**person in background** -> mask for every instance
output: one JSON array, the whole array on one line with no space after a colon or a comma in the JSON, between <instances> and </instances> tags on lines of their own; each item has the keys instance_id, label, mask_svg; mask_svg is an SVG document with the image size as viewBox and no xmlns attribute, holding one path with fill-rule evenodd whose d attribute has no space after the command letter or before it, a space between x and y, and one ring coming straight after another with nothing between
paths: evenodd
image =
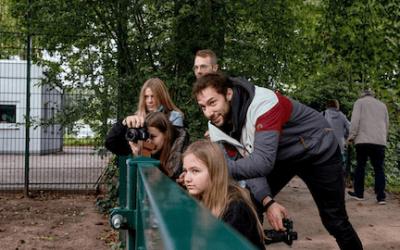
<instances>
[{"instance_id":1,"label":"person in background","mask_svg":"<svg viewBox=\"0 0 400 250\"><path fill-rule=\"evenodd\" d=\"M386 187L384 165L385 151L389 129L389 117L386 105L372 96L373 92L370 90L363 90L360 95L360 99L355 102L353 109L349 134L346 144L349 145L354 141L356 150L357 160L357 165L355 170L354 183L354 191L348 191L348 195L352 198L358 200L364 200L364 186L366 163L369 158L374 169L375 175L375 191L377 200L379 204L384 205L386 204L386 195L384 191Z\"/></svg>"},{"instance_id":2,"label":"person in background","mask_svg":"<svg viewBox=\"0 0 400 250\"><path fill-rule=\"evenodd\" d=\"M131 115L125 118L127 124L134 128L137 124L141 124L143 127L145 115L151 112L158 111L166 114L172 125L180 127L184 127L184 115L182 111L178 108L174 104L171 99L169 93L164 84L159 78L152 78L147 80L144 84L141 89L138 107L138 109L135 115Z\"/></svg>"},{"instance_id":3,"label":"person in background","mask_svg":"<svg viewBox=\"0 0 400 250\"><path fill-rule=\"evenodd\" d=\"M218 70L219 66L217 62L217 57L215 53L212 51L207 49L205 50L201 50L197 51L194 62L193 70L197 78L204 74L211 73L216 73Z\"/></svg>"},{"instance_id":4,"label":"person in background","mask_svg":"<svg viewBox=\"0 0 400 250\"><path fill-rule=\"evenodd\" d=\"M218 71L219 67L216 54L212 51L207 49L205 50L201 50L197 51L194 62L193 70L197 78L204 74L212 73L216 73ZM207 130L204 135L205 138L209 138L209 131Z\"/></svg>"},{"instance_id":5,"label":"person in background","mask_svg":"<svg viewBox=\"0 0 400 250\"><path fill-rule=\"evenodd\" d=\"M262 213L266 212L268 220L275 230L287 230L283 227L282 216L287 218L287 210L273 199L286 184L297 174L307 185L318 208L321 219L328 232L335 237L340 249L347 249L358 250L363 249L361 241L350 222L345 208L344 189L344 181L342 173L342 161L339 146L332 129L326 119L317 111L269 89L256 86L244 78L232 78L220 73L206 74L198 78L192 89L193 96L209 121L208 126L211 141L222 142L232 160L228 162L229 174L236 180L244 180L257 201L256 206L261 213L260 220L262 220Z\"/></svg>"},{"instance_id":6,"label":"person in background","mask_svg":"<svg viewBox=\"0 0 400 250\"><path fill-rule=\"evenodd\" d=\"M264 244L264 233L261 224L258 219L257 214L251 200L249 191L240 187L229 177L228 169L224 154L221 147L218 143L203 139L192 143L188 147L182 155L183 163L183 173L184 183L188 193L198 200L207 208L211 211L213 215L230 225L260 249L265 249Z\"/></svg>"},{"instance_id":7,"label":"person in background","mask_svg":"<svg viewBox=\"0 0 400 250\"><path fill-rule=\"evenodd\" d=\"M322 112L321 112L331 126L337 139L339 143L340 148L343 160L343 166L345 167L345 161L344 150L345 140L348 136L349 132L350 123L346 117L339 109L339 104L338 100L333 99L335 100L331 100L326 103L327 109ZM345 175L345 168L344 169L344 177Z\"/></svg>"},{"instance_id":8,"label":"person in background","mask_svg":"<svg viewBox=\"0 0 400 250\"><path fill-rule=\"evenodd\" d=\"M155 111L157 112L151 112L146 115L145 120L149 136L148 142L156 147L151 152L151 157L160 161L162 171L174 181L179 177L182 172L182 168L181 155L184 149L189 144L189 136L184 128L173 126L165 114ZM105 145L108 150L117 155L127 155L132 154L139 157L141 148L139 144L125 139L125 135L129 127L130 128L137 128L141 127L140 123L133 126L127 123L126 119L116 122L106 137Z\"/></svg>"}]
</instances>

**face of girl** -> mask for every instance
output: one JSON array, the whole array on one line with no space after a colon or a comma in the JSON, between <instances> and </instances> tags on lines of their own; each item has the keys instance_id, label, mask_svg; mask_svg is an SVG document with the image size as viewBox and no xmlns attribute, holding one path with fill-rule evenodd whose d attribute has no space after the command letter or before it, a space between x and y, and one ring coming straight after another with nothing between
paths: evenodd
<instances>
[{"instance_id":1,"label":"face of girl","mask_svg":"<svg viewBox=\"0 0 400 250\"><path fill-rule=\"evenodd\" d=\"M184 157L183 162L183 171L185 174L184 178L184 182L190 195L199 195L203 194L211 179L209 173L207 165L203 162L195 155L191 153Z\"/></svg>"},{"instance_id":2,"label":"face of girl","mask_svg":"<svg viewBox=\"0 0 400 250\"><path fill-rule=\"evenodd\" d=\"M154 127L149 126L148 128L149 136L148 142L149 142L157 147L155 149L151 151L152 156L153 155L160 151L162 149L165 138L165 135L158 129Z\"/></svg>"},{"instance_id":3,"label":"face of girl","mask_svg":"<svg viewBox=\"0 0 400 250\"><path fill-rule=\"evenodd\" d=\"M156 100L152 91L150 88L147 88L144 93L146 109L150 111L157 111L160 105L159 104L157 100Z\"/></svg>"}]
</instances>

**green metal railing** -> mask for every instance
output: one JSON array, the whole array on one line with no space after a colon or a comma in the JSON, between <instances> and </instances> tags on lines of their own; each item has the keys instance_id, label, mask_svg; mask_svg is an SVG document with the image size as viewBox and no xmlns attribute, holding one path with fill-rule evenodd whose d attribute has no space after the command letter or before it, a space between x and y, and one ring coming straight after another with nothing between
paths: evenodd
<instances>
[{"instance_id":1,"label":"green metal railing","mask_svg":"<svg viewBox=\"0 0 400 250\"><path fill-rule=\"evenodd\" d=\"M201 249L242 249L256 249L250 242L225 223L214 217L210 212L191 197L180 187L159 170L159 161L144 156L126 160L126 173L121 163L120 188L122 195L126 194L126 200L120 199L120 208L111 209L110 222L113 228L127 231L126 238L126 249L172 249L176 250Z\"/></svg>"}]
</instances>

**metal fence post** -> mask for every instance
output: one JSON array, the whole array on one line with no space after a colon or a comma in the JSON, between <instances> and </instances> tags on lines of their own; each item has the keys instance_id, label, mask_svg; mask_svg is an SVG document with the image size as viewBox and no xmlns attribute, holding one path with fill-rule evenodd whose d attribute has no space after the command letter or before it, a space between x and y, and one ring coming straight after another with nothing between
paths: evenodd
<instances>
[{"instance_id":1,"label":"metal fence post","mask_svg":"<svg viewBox=\"0 0 400 250\"><path fill-rule=\"evenodd\" d=\"M135 158L128 158L126 161L126 168L127 170L126 175L120 172L120 179L122 182L126 181L126 184L120 185L120 191L124 192L122 189L126 188L126 208L119 207L111 209L110 218L110 222L111 226L115 229L122 230L127 230L126 239L125 238L126 245L126 249L129 250L138 249L137 229L142 226L138 220L137 202L138 194L138 170L139 164L154 164L158 165L159 161L146 157L142 157ZM144 243L143 240L139 239L140 245ZM121 170L123 168L122 163L120 163Z\"/></svg>"},{"instance_id":2,"label":"metal fence post","mask_svg":"<svg viewBox=\"0 0 400 250\"><path fill-rule=\"evenodd\" d=\"M29 130L30 132L30 67L30 57L31 41L31 37L29 33L28 32L27 43L27 73L26 100L26 120L25 129L26 133L25 138L25 177L24 192L24 196L27 197L29 196L29 164L30 146L29 148L30 135Z\"/></svg>"},{"instance_id":3,"label":"metal fence post","mask_svg":"<svg viewBox=\"0 0 400 250\"><path fill-rule=\"evenodd\" d=\"M121 208L125 208L127 205L127 164L128 156L118 156L118 160L119 178L118 180L119 184L118 192L119 196L118 201L118 206ZM118 234L119 242L125 242L127 235L128 232L125 230L119 230L119 236Z\"/></svg>"},{"instance_id":4,"label":"metal fence post","mask_svg":"<svg viewBox=\"0 0 400 250\"><path fill-rule=\"evenodd\" d=\"M130 217L132 216L134 218L135 224L130 226L132 226L135 228L132 230L128 230L128 234L127 235L128 237L126 241L127 242L126 247L128 250L135 249L136 231L137 230L136 225L136 205L137 177L137 171L138 165L136 164L130 164L128 165L127 174L127 198L126 196L127 203L127 209L130 211L134 211L134 213L128 213L127 216ZM131 218L127 218L128 220Z\"/></svg>"}]
</instances>

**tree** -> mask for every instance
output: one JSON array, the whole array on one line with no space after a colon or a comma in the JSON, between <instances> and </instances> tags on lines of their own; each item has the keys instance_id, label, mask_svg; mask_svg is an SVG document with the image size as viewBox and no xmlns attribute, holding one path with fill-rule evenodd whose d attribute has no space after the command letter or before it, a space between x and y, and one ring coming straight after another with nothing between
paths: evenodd
<instances>
[{"instance_id":1,"label":"tree","mask_svg":"<svg viewBox=\"0 0 400 250\"><path fill-rule=\"evenodd\" d=\"M189 133L193 139L202 137L206 121L191 96L191 88L196 78L191 70L195 52L199 49L210 49L217 53L223 71L232 76L242 76L261 86L272 88L319 110L328 99L339 99L343 112L349 115L360 90L364 88L373 88L380 99L388 105L391 115L391 127L395 148L400 139L399 130L399 58L399 2L391 0L380 1L286 0L274 0L270 1L254 0L243 1L233 0L185 0L167 1L145 0L132 2L127 0L113 1L73 0L67 2L60 0L51 1L35 0L28 2L6 0L13 17L7 17L20 25L18 32L32 35L33 54L35 63L48 67L48 83L61 87L66 94L83 90L92 95L84 100L87 109L79 114L79 118L101 122L105 127L99 128L103 137L108 131L107 118L120 118L135 112L140 88L147 78L158 77L164 81L174 102L185 111Z\"/></svg>"}]
</instances>

